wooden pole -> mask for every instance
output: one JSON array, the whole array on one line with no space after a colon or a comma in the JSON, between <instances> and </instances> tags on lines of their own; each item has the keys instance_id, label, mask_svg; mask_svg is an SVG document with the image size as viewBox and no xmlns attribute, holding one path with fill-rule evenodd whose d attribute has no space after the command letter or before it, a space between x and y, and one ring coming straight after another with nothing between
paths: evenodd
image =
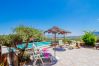
<instances>
[{"instance_id":1,"label":"wooden pole","mask_svg":"<svg viewBox=\"0 0 99 66\"><path fill-rule=\"evenodd\" d=\"M64 34L64 45L66 43L65 40L66 35L65 37L66 34Z\"/></svg>"},{"instance_id":2,"label":"wooden pole","mask_svg":"<svg viewBox=\"0 0 99 66\"><path fill-rule=\"evenodd\" d=\"M55 39L54 44L54 55L56 58L56 49L55 51L56 45L56 33L53 35L55 35L54 38Z\"/></svg>"},{"instance_id":3,"label":"wooden pole","mask_svg":"<svg viewBox=\"0 0 99 66\"><path fill-rule=\"evenodd\" d=\"M55 40L55 44L56 42L56 32L54 38Z\"/></svg>"},{"instance_id":4,"label":"wooden pole","mask_svg":"<svg viewBox=\"0 0 99 66\"><path fill-rule=\"evenodd\" d=\"M65 33L64 36L64 40L66 36L66 35Z\"/></svg>"}]
</instances>

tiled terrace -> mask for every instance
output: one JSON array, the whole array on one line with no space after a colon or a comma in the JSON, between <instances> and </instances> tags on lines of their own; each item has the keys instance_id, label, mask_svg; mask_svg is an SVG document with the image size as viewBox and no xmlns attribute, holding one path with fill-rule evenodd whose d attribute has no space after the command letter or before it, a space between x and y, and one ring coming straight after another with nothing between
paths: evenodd
<instances>
[{"instance_id":1,"label":"tiled terrace","mask_svg":"<svg viewBox=\"0 0 99 66\"><path fill-rule=\"evenodd\" d=\"M57 57L58 61L56 64L50 66L98 66L99 66L99 50L98 50L91 48L82 48L78 49L74 49L70 50L66 49L66 51L56 51L56 55L58 58ZM49 50L53 55L54 53L51 47ZM49 66L51 65L47 65Z\"/></svg>"},{"instance_id":2,"label":"tiled terrace","mask_svg":"<svg viewBox=\"0 0 99 66\"><path fill-rule=\"evenodd\" d=\"M54 65L52 66L99 66L99 50L92 49L88 48L81 48L79 49L67 50L63 52L58 52L56 53L59 58L58 62Z\"/></svg>"}]
</instances>

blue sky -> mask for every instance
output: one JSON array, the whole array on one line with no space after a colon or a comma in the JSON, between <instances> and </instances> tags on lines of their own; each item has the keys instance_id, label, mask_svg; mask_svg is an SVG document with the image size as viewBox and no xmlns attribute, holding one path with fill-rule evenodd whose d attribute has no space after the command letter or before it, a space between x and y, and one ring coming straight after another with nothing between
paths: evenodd
<instances>
[{"instance_id":1,"label":"blue sky","mask_svg":"<svg viewBox=\"0 0 99 66\"><path fill-rule=\"evenodd\" d=\"M71 35L79 35L83 34L83 31L86 30L92 30L99 31L99 0L0 0L0 34L7 34L11 33L13 28L19 25L22 25L31 26L41 30L45 30L51 28L53 26L57 26L66 30L68 30L72 32Z\"/></svg>"}]
</instances>

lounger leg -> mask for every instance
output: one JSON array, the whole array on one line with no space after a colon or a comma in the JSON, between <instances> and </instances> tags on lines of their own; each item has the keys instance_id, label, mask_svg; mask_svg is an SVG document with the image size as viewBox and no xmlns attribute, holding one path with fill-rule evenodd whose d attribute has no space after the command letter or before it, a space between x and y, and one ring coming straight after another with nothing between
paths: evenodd
<instances>
[{"instance_id":1,"label":"lounger leg","mask_svg":"<svg viewBox=\"0 0 99 66\"><path fill-rule=\"evenodd\" d=\"M44 66L44 63L41 57L40 59L43 65Z\"/></svg>"},{"instance_id":2,"label":"lounger leg","mask_svg":"<svg viewBox=\"0 0 99 66\"><path fill-rule=\"evenodd\" d=\"M35 59L34 63L33 61L33 66L35 66L37 61L37 59Z\"/></svg>"},{"instance_id":3,"label":"lounger leg","mask_svg":"<svg viewBox=\"0 0 99 66\"><path fill-rule=\"evenodd\" d=\"M35 59L34 63L33 61L33 66L35 66L38 59ZM44 66L43 60L40 58L41 62L43 65Z\"/></svg>"}]
</instances>

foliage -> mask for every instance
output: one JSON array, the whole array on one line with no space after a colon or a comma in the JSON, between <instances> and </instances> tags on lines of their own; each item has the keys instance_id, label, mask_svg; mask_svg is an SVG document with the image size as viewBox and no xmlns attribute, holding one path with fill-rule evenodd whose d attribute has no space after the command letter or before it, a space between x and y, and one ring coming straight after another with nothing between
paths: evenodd
<instances>
[{"instance_id":1,"label":"foliage","mask_svg":"<svg viewBox=\"0 0 99 66\"><path fill-rule=\"evenodd\" d=\"M42 33L42 32L37 29L31 27L23 26L20 26L16 27L13 31L14 33L19 35L23 38L23 42L25 42L31 38L37 38L41 37Z\"/></svg>"},{"instance_id":2,"label":"foliage","mask_svg":"<svg viewBox=\"0 0 99 66\"><path fill-rule=\"evenodd\" d=\"M71 44L72 42L73 41L69 39L67 40L68 44Z\"/></svg>"},{"instance_id":3,"label":"foliage","mask_svg":"<svg viewBox=\"0 0 99 66\"><path fill-rule=\"evenodd\" d=\"M29 42L30 38L36 39L36 41L42 41L44 37L42 36L42 32L37 29L25 26L19 26L17 27L13 30L14 34L4 35L0 35L0 44L4 45L9 46L16 44L19 44L17 43L24 41L22 42L27 42L27 39Z\"/></svg>"},{"instance_id":4,"label":"foliage","mask_svg":"<svg viewBox=\"0 0 99 66\"><path fill-rule=\"evenodd\" d=\"M5 42L4 35L0 35L0 44L5 44Z\"/></svg>"},{"instance_id":5,"label":"foliage","mask_svg":"<svg viewBox=\"0 0 99 66\"><path fill-rule=\"evenodd\" d=\"M64 44L65 43L69 41L71 39L65 38L63 40Z\"/></svg>"},{"instance_id":6,"label":"foliage","mask_svg":"<svg viewBox=\"0 0 99 66\"><path fill-rule=\"evenodd\" d=\"M27 63L30 59L30 55L25 51L22 56L20 53L19 58L20 63L21 62L23 62L27 61Z\"/></svg>"},{"instance_id":7,"label":"foliage","mask_svg":"<svg viewBox=\"0 0 99 66\"><path fill-rule=\"evenodd\" d=\"M7 35L9 36L9 41L10 39L9 43L10 42L12 46L16 47L17 44L21 42L22 42L22 37L20 35L16 34L11 34Z\"/></svg>"},{"instance_id":8,"label":"foliage","mask_svg":"<svg viewBox=\"0 0 99 66\"><path fill-rule=\"evenodd\" d=\"M8 46L10 46L10 39L8 35L0 35L0 44Z\"/></svg>"},{"instance_id":9,"label":"foliage","mask_svg":"<svg viewBox=\"0 0 99 66\"><path fill-rule=\"evenodd\" d=\"M82 41L81 36L72 36L67 38L71 39L69 40L81 41L81 39Z\"/></svg>"},{"instance_id":10,"label":"foliage","mask_svg":"<svg viewBox=\"0 0 99 66\"><path fill-rule=\"evenodd\" d=\"M52 38L45 37L44 39L47 41L52 41Z\"/></svg>"},{"instance_id":11,"label":"foliage","mask_svg":"<svg viewBox=\"0 0 99 66\"><path fill-rule=\"evenodd\" d=\"M15 35L16 34L20 36L22 38L23 42L26 42L26 46L25 45L24 49L20 49L20 52L18 56L20 62L21 62L25 61L29 59L29 56L27 55L28 56L24 55L25 51L26 47L27 48L28 44L31 40L37 39L41 40L42 36L42 32L37 29L31 27L25 26L20 26L16 27L13 31ZM21 60L21 58L22 58L22 59Z\"/></svg>"},{"instance_id":12,"label":"foliage","mask_svg":"<svg viewBox=\"0 0 99 66\"><path fill-rule=\"evenodd\" d=\"M17 27L13 30L13 34L5 35L0 35L0 44L4 45L9 47L9 50L11 46L17 46L15 45L19 43L17 42L23 41L21 42L26 42L26 47L24 47L24 49L20 50L22 49L18 50L21 52L18 54L18 56L19 59L17 60L22 61L26 60L25 61L29 60L29 55L24 55L25 51L25 48L27 48L28 44L28 42L29 42L31 38L36 39L40 40L39 41L43 40L42 31L40 31L37 29L31 27L23 26L19 26ZM21 60L21 58L22 58L22 59ZM19 63L20 63L21 62L19 62Z\"/></svg>"},{"instance_id":13,"label":"foliage","mask_svg":"<svg viewBox=\"0 0 99 66\"><path fill-rule=\"evenodd\" d=\"M11 47L13 45L15 45L15 43L23 39L20 38L20 36L14 34L10 34L8 35L0 35L0 44Z\"/></svg>"},{"instance_id":14,"label":"foliage","mask_svg":"<svg viewBox=\"0 0 99 66\"><path fill-rule=\"evenodd\" d=\"M85 32L86 33L82 36L82 40L86 43L85 44L89 46L94 46L97 39L95 35L94 36L93 32Z\"/></svg>"}]
</instances>

